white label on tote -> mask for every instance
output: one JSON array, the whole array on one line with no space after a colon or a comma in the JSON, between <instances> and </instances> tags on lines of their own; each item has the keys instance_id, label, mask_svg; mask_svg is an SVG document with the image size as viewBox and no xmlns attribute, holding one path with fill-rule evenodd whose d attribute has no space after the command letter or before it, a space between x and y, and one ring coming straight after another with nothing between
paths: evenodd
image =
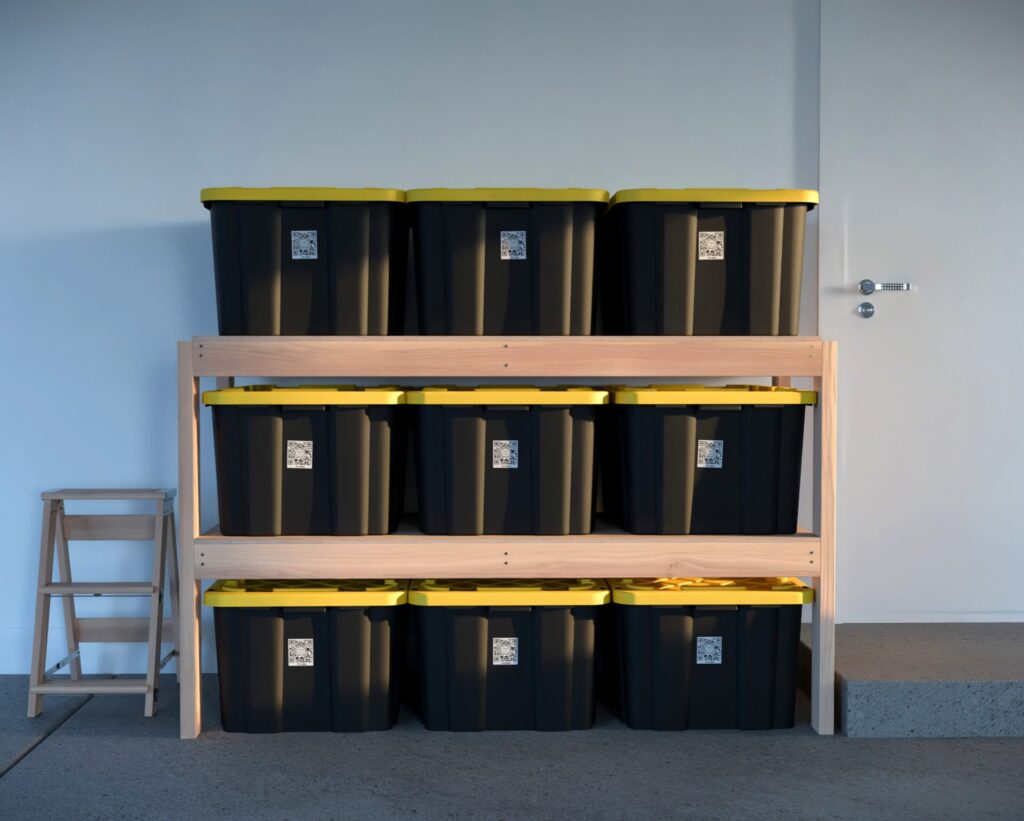
<instances>
[{"instance_id":1,"label":"white label on tote","mask_svg":"<svg viewBox=\"0 0 1024 821\"><path fill-rule=\"evenodd\" d=\"M289 667L307 667L314 666L314 642L313 638L291 638L287 640L287 661Z\"/></svg>"},{"instance_id":2,"label":"white label on tote","mask_svg":"<svg viewBox=\"0 0 1024 821\"><path fill-rule=\"evenodd\" d=\"M702 261L705 260L725 260L724 235L725 231L700 231L698 234L698 259Z\"/></svg>"},{"instance_id":3,"label":"white label on tote","mask_svg":"<svg viewBox=\"0 0 1024 821\"><path fill-rule=\"evenodd\" d=\"M500 252L502 260L527 260L526 231L500 231Z\"/></svg>"},{"instance_id":4,"label":"white label on tote","mask_svg":"<svg viewBox=\"0 0 1024 821\"><path fill-rule=\"evenodd\" d=\"M723 466L724 450L724 440L698 440L697 445L697 468L710 468L721 469Z\"/></svg>"},{"instance_id":5,"label":"white label on tote","mask_svg":"<svg viewBox=\"0 0 1024 821\"><path fill-rule=\"evenodd\" d=\"M316 230L293 230L291 233L291 252L293 260L314 260L318 259L318 239Z\"/></svg>"},{"instance_id":6,"label":"white label on tote","mask_svg":"<svg viewBox=\"0 0 1024 821\"><path fill-rule=\"evenodd\" d=\"M308 440L287 440L286 465L287 469L312 469L313 455L313 442Z\"/></svg>"},{"instance_id":7,"label":"white label on tote","mask_svg":"<svg viewBox=\"0 0 1024 821\"><path fill-rule=\"evenodd\" d=\"M492 639L492 664L496 666L517 666L519 659L518 637L496 637Z\"/></svg>"},{"instance_id":8,"label":"white label on tote","mask_svg":"<svg viewBox=\"0 0 1024 821\"><path fill-rule=\"evenodd\" d=\"M699 665L719 665L723 663L722 652L722 636L702 636L697 638L696 643L696 663Z\"/></svg>"},{"instance_id":9,"label":"white label on tote","mask_svg":"<svg viewBox=\"0 0 1024 821\"><path fill-rule=\"evenodd\" d=\"M517 469L519 466L519 451L518 440L492 440L492 468L501 469Z\"/></svg>"}]
</instances>

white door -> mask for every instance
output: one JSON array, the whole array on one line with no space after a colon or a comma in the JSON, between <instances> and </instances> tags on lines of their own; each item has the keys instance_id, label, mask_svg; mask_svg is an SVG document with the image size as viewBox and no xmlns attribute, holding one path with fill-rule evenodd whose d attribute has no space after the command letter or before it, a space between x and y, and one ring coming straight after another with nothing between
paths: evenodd
<instances>
[{"instance_id":1,"label":"white door","mask_svg":"<svg viewBox=\"0 0 1024 821\"><path fill-rule=\"evenodd\" d=\"M1024 619L1024 213L1024 2L933 2L929 0L823 0L821 21L820 246L820 334L839 341L839 489L837 583L837 621L991 621ZM860 296L856 283L862 279L913 282L913 291ZM868 320L854 312L859 302L873 302L876 314Z\"/></svg>"}]
</instances>

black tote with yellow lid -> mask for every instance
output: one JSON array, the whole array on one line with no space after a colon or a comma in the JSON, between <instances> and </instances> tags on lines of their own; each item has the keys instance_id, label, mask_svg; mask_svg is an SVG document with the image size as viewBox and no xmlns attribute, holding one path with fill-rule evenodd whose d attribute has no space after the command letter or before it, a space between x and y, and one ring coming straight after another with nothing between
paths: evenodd
<instances>
[{"instance_id":1,"label":"black tote with yellow lid","mask_svg":"<svg viewBox=\"0 0 1024 821\"><path fill-rule=\"evenodd\" d=\"M221 531L224 535L259 536L290 535L377 535L391 532L398 526L403 492L406 444L405 392L394 388L317 385L284 388L266 385L252 385L205 392L202 400L212 407Z\"/></svg>"},{"instance_id":2,"label":"black tote with yellow lid","mask_svg":"<svg viewBox=\"0 0 1024 821\"><path fill-rule=\"evenodd\" d=\"M219 580L206 591L203 602L214 609L222 726L229 732L333 731L354 732L389 729L396 721L399 707L400 670L404 651L408 581L380 580Z\"/></svg>"},{"instance_id":3,"label":"black tote with yellow lid","mask_svg":"<svg viewBox=\"0 0 1024 821\"><path fill-rule=\"evenodd\" d=\"M616 192L602 224L603 282L602 301L607 333L666 335L793 335L798 334L806 216L818 202L818 192L807 190L757 189L633 189Z\"/></svg>"},{"instance_id":4,"label":"black tote with yellow lid","mask_svg":"<svg viewBox=\"0 0 1024 821\"><path fill-rule=\"evenodd\" d=\"M421 716L427 729L455 731L509 730L539 730L550 731L588 729L595 719L596 653L599 615L611 597L607 586L602 580L580 579L438 579L412 582L409 597L418 645Z\"/></svg>"},{"instance_id":5,"label":"black tote with yellow lid","mask_svg":"<svg viewBox=\"0 0 1024 821\"><path fill-rule=\"evenodd\" d=\"M604 494L620 494L606 510L619 513L624 529L639 534L756 534L795 533L797 523L804 423L807 407L816 403L816 393L789 388L761 386L706 387L698 385L664 385L645 388L624 388L612 392L617 423L609 434L615 438L602 449Z\"/></svg>"},{"instance_id":6,"label":"black tote with yellow lid","mask_svg":"<svg viewBox=\"0 0 1024 821\"><path fill-rule=\"evenodd\" d=\"M802 605L813 602L813 591L796 578L750 578L734 579L664 578L610 580L617 639L610 643L618 675L610 684L618 691L617 704L622 720L634 729L678 730L685 729L768 729L793 727Z\"/></svg>"},{"instance_id":7,"label":"black tote with yellow lid","mask_svg":"<svg viewBox=\"0 0 1024 821\"><path fill-rule=\"evenodd\" d=\"M608 402L608 392L589 388L545 388L509 386L469 388L440 387L406 392L414 427L421 529L426 533L456 535L507 534L561 535L589 533L593 526L595 459L594 432L597 409Z\"/></svg>"},{"instance_id":8,"label":"black tote with yellow lid","mask_svg":"<svg viewBox=\"0 0 1024 821\"><path fill-rule=\"evenodd\" d=\"M203 188L200 201L210 210L220 334L229 335L381 335L402 333L408 247L408 227L403 190L368 188L282 187L261 188Z\"/></svg>"},{"instance_id":9,"label":"black tote with yellow lid","mask_svg":"<svg viewBox=\"0 0 1024 821\"><path fill-rule=\"evenodd\" d=\"M594 189L506 188L436 189L407 191L414 245L420 332L424 334L498 335L509 334L589 335L592 329L596 222L607 206L608 192Z\"/></svg>"}]
</instances>

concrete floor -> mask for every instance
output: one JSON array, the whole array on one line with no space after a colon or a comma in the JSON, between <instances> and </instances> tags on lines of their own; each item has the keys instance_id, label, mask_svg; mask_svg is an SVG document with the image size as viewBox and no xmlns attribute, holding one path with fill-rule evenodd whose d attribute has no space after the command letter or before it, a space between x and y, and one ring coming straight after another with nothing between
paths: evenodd
<instances>
[{"instance_id":1,"label":"concrete floor","mask_svg":"<svg viewBox=\"0 0 1024 821\"><path fill-rule=\"evenodd\" d=\"M903 624L840 624L836 629L837 719L843 734L859 737L1024 737L1024 623L911 623ZM804 677L809 677L809 656L804 647ZM810 642L809 626L805 626L804 643Z\"/></svg>"},{"instance_id":2,"label":"concrete floor","mask_svg":"<svg viewBox=\"0 0 1024 821\"><path fill-rule=\"evenodd\" d=\"M195 743L178 740L177 687L168 682L161 689L161 712L155 719L143 719L141 696L102 696L82 701L49 699L43 717L25 720L26 677L8 676L0 678L0 818L245 818L469 819L474 818L662 818L1001 819L1024 818L1024 739L869 739L816 737L806 724L807 702L800 703L800 726L788 731L662 733L631 731L603 712L592 731L560 734L520 733L447 734L426 732L410 714L389 732L358 735L290 734L262 736L226 734L218 729L216 678L204 680L207 729Z\"/></svg>"}]
</instances>

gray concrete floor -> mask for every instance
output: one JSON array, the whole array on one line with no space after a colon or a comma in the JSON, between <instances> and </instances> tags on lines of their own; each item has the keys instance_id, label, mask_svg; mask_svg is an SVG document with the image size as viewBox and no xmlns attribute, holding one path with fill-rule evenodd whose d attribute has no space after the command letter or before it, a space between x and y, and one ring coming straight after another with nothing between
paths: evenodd
<instances>
[{"instance_id":1,"label":"gray concrete floor","mask_svg":"<svg viewBox=\"0 0 1024 821\"><path fill-rule=\"evenodd\" d=\"M204 681L205 731L196 742L178 740L177 689L171 682L162 686L160 715L144 720L141 696L102 696L79 703L49 699L43 718L24 719L26 677L0 677L0 715L6 771L0 778L0 818L244 818L471 819L671 818L994 819L1024 818L1024 739L862 739L815 736L806 724L807 702L801 702L799 727L784 732L633 732L604 712L592 731L557 734L523 733L448 734L426 732L410 714L391 732L356 735L324 734L238 735L219 731L215 677Z\"/></svg>"},{"instance_id":2,"label":"gray concrete floor","mask_svg":"<svg viewBox=\"0 0 1024 821\"><path fill-rule=\"evenodd\" d=\"M836 626L836 668L840 675L849 680L864 681L1024 681L1024 623L878 623L872 624L842 624ZM809 641L809 630L803 635Z\"/></svg>"},{"instance_id":3,"label":"gray concrete floor","mask_svg":"<svg viewBox=\"0 0 1024 821\"><path fill-rule=\"evenodd\" d=\"M844 734L857 737L1024 737L1024 623L913 623L904 624L842 624L836 626L837 720ZM804 679L808 677L810 658L805 646L802 661ZM810 642L809 625L804 628L804 643Z\"/></svg>"}]
</instances>

